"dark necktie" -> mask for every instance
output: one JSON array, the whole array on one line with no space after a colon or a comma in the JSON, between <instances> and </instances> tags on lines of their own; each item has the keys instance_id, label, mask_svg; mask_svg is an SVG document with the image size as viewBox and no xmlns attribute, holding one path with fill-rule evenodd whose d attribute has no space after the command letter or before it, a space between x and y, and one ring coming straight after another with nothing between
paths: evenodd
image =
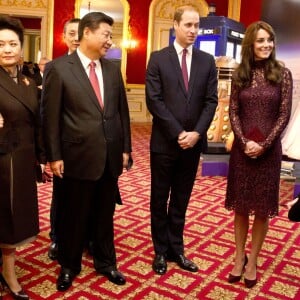
<instances>
[{"instance_id":1,"label":"dark necktie","mask_svg":"<svg viewBox=\"0 0 300 300\"><path fill-rule=\"evenodd\" d=\"M183 77L186 90L187 92L188 90L188 76L187 65L186 61L187 49L185 48L183 49L182 58L182 65L181 63L182 73Z\"/></svg>"},{"instance_id":2,"label":"dark necktie","mask_svg":"<svg viewBox=\"0 0 300 300\"><path fill-rule=\"evenodd\" d=\"M102 109L103 109L104 106L103 101L101 95L99 83L98 78L95 71L96 63L92 61L89 65L90 67L89 78L94 90L96 95L98 99L98 101Z\"/></svg>"}]
</instances>

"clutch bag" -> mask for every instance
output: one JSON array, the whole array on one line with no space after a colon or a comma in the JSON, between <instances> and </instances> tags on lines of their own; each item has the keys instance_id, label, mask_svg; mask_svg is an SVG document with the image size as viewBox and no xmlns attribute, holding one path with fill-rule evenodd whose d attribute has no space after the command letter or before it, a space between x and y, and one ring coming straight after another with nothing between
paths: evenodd
<instances>
[{"instance_id":1,"label":"clutch bag","mask_svg":"<svg viewBox=\"0 0 300 300\"><path fill-rule=\"evenodd\" d=\"M255 142L263 142L265 140L265 136L264 135L260 130L258 127L253 127L253 128L249 130L245 136L246 138Z\"/></svg>"}]
</instances>

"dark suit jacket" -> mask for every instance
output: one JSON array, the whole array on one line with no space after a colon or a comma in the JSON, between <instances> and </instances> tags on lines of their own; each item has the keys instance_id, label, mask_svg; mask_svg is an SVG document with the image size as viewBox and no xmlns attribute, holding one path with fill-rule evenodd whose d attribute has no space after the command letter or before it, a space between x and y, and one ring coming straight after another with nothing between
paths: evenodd
<instances>
[{"instance_id":1,"label":"dark suit jacket","mask_svg":"<svg viewBox=\"0 0 300 300\"><path fill-rule=\"evenodd\" d=\"M186 92L181 69L177 53L173 45L152 53L148 65L146 75L146 100L148 108L153 117L153 125L151 139L151 151L162 153L173 153L180 150L177 140L178 136L183 130L190 131L196 131L202 136L196 146L201 152L207 147L207 140L206 133L214 115L217 104L217 73L214 58L210 55L195 48L193 50L188 92Z\"/></svg>"},{"instance_id":2,"label":"dark suit jacket","mask_svg":"<svg viewBox=\"0 0 300 300\"><path fill-rule=\"evenodd\" d=\"M102 68L104 84L104 100L105 104L104 111L102 111L88 77L76 52L70 55L61 57L48 64L44 77L42 101L42 118L48 161L64 160L64 175L83 180L98 180L103 173L105 165L108 159L111 174L117 178L122 172L122 152L131 153L130 121L127 100L122 77L119 68L112 63L104 59L100 60Z\"/></svg>"}]
</instances>

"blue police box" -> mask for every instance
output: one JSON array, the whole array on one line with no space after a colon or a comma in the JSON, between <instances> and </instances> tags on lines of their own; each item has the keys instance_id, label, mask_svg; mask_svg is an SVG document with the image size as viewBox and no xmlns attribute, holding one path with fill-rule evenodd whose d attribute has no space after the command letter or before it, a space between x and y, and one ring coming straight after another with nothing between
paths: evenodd
<instances>
[{"instance_id":1,"label":"blue police box","mask_svg":"<svg viewBox=\"0 0 300 300\"><path fill-rule=\"evenodd\" d=\"M244 36L245 28L243 24L232 19L222 16L209 16L205 17L200 17L200 24L198 34L194 46L202 50L211 54L216 57L221 56L226 56L234 58L238 62L240 62L240 57L241 43ZM170 34L169 43L172 44L175 38L175 34L174 29L170 29Z\"/></svg>"}]
</instances>

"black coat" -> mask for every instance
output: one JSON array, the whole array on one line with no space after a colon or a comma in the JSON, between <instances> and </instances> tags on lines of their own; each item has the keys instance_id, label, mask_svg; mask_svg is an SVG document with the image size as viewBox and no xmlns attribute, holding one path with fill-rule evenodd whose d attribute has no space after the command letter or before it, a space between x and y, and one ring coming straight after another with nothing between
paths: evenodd
<instances>
[{"instance_id":1,"label":"black coat","mask_svg":"<svg viewBox=\"0 0 300 300\"><path fill-rule=\"evenodd\" d=\"M39 232L37 192L35 167L37 162L46 163L41 136L39 108L37 99L35 83L27 78L23 75L19 74L19 83L17 84L9 76L5 70L0 67L0 112L4 119L4 127L0 129L0 244L15 244L34 236Z\"/></svg>"}]
</instances>

